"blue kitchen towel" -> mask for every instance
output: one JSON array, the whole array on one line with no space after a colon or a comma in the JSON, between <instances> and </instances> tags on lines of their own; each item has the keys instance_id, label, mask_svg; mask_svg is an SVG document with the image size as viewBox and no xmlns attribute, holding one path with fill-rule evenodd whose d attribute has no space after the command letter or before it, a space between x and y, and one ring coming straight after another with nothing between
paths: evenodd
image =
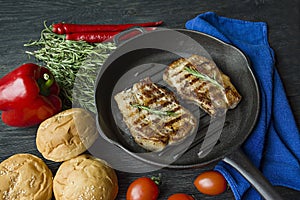
<instances>
[{"instance_id":1,"label":"blue kitchen towel","mask_svg":"<svg viewBox=\"0 0 300 200\"><path fill-rule=\"evenodd\" d=\"M255 128L242 147L245 153L257 168L261 170L266 178L274 185L283 186L295 189L300 191L300 134L290 107L280 78L275 66L274 52L269 45L268 41L267 24L263 22L253 22L227 18L218 15L212 12L208 12L199 15L193 19L187 21L185 28L202 32L213 36L240 49L243 53L247 55L251 62L252 68L259 84L261 95L261 111ZM222 161L214 168L223 174L230 185L236 199L243 199L256 200L262 198L236 170Z\"/></svg>"}]
</instances>

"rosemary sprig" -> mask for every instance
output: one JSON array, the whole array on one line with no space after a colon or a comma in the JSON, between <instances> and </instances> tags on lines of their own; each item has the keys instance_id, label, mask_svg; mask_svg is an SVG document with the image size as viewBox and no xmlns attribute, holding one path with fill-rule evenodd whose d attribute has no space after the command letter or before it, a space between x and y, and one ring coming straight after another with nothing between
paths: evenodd
<instances>
[{"instance_id":1,"label":"rosemary sprig","mask_svg":"<svg viewBox=\"0 0 300 200\"><path fill-rule=\"evenodd\" d=\"M31 51L25 51L28 55L33 56L50 70L54 76L61 89L61 97L63 101L64 108L68 108L75 104L77 104L93 112L96 112L94 101L94 85L98 72L108 56L117 46L113 43L99 43L93 44L82 41L72 41L66 40L64 36L53 33L50 26L48 27L44 22L44 28L41 33L40 39L36 41L32 41L24 45L27 47L37 47L38 49Z\"/></svg>"},{"instance_id":2,"label":"rosemary sprig","mask_svg":"<svg viewBox=\"0 0 300 200\"><path fill-rule=\"evenodd\" d=\"M191 67L185 67L184 70L185 70L191 74L202 80L207 81L212 83L218 87L222 89L224 89L223 85L222 85L215 80L216 79L211 78L208 76L204 74L202 74L198 71L190 68Z\"/></svg>"},{"instance_id":3,"label":"rosemary sprig","mask_svg":"<svg viewBox=\"0 0 300 200\"><path fill-rule=\"evenodd\" d=\"M177 115L177 113L173 111L165 111L153 109L147 106L145 106L138 104L131 104L131 106L137 108L148 111L150 113L152 113L157 115L168 116L172 116Z\"/></svg>"}]
</instances>

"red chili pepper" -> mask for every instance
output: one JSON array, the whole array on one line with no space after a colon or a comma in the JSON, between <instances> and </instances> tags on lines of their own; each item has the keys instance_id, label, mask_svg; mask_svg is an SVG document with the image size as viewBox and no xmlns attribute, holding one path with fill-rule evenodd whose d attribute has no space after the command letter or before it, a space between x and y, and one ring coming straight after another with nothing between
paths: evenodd
<instances>
[{"instance_id":1,"label":"red chili pepper","mask_svg":"<svg viewBox=\"0 0 300 200\"><path fill-rule=\"evenodd\" d=\"M2 110L2 118L3 122L10 126L25 127L36 125L60 111L62 107L61 99L57 96L59 93L59 85L56 83L52 74L47 68L38 66L38 65L32 63L28 63L22 65L9 73L0 79L0 110Z\"/></svg>"},{"instance_id":2,"label":"red chili pepper","mask_svg":"<svg viewBox=\"0 0 300 200\"><path fill-rule=\"evenodd\" d=\"M61 23L53 24L52 27L52 31L57 34L75 33L84 32L84 33L91 32L98 32L117 31L122 31L132 27L138 26L143 27L152 27L161 25L164 21L159 21L155 22L138 23L124 24L79 24Z\"/></svg>"},{"instance_id":3,"label":"red chili pepper","mask_svg":"<svg viewBox=\"0 0 300 200\"><path fill-rule=\"evenodd\" d=\"M100 43L105 41L107 42L112 41L113 37L118 34L122 32L123 31L107 31L105 32L98 32L74 33L67 33L66 36L66 40L83 41L85 41L91 43ZM132 31L126 34L124 34L121 38L120 36L120 41L129 39L135 36L140 34L141 32L137 30L132 30ZM143 28L147 31L151 31L157 29L154 27L145 27L147 28Z\"/></svg>"}]
</instances>

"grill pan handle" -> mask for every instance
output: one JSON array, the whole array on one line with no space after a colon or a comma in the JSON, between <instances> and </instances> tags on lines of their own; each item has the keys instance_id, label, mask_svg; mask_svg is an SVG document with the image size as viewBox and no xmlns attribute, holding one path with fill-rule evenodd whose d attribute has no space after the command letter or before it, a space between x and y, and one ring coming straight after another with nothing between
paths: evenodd
<instances>
[{"instance_id":1,"label":"grill pan handle","mask_svg":"<svg viewBox=\"0 0 300 200\"><path fill-rule=\"evenodd\" d=\"M240 148L239 148L228 156L223 159L223 161L227 163L236 169L239 173L243 175L245 179L247 179L252 186L267 200L282 200L282 198L279 194L275 189L262 174L251 162L243 152Z\"/></svg>"},{"instance_id":2,"label":"grill pan handle","mask_svg":"<svg viewBox=\"0 0 300 200\"><path fill-rule=\"evenodd\" d=\"M113 42L118 46L129 40L138 36L142 34L156 30L157 30L157 27L141 27L135 26L137 27L132 27L119 33L113 37Z\"/></svg>"}]
</instances>

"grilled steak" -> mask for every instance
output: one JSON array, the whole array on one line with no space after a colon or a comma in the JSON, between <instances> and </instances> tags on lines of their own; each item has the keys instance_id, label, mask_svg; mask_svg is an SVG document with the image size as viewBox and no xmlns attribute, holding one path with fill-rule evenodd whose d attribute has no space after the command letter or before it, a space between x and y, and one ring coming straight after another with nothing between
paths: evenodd
<instances>
[{"instance_id":1,"label":"grilled steak","mask_svg":"<svg viewBox=\"0 0 300 200\"><path fill-rule=\"evenodd\" d=\"M224 114L228 109L234 109L241 99L241 96L231 82L230 83L230 78L226 75L217 67L213 61L201 56L197 55L193 55L187 59L183 58L180 58L170 64L163 74L163 78L165 82L176 89L179 94L185 99L189 100L196 104L210 115L215 116Z\"/></svg>"},{"instance_id":2,"label":"grilled steak","mask_svg":"<svg viewBox=\"0 0 300 200\"><path fill-rule=\"evenodd\" d=\"M196 121L195 117L186 109L179 104L173 93L153 83L150 78L146 78L137 83L134 84L132 88L123 91L115 95L114 98L123 116L123 119L135 141L143 148L152 151L161 151L166 145L178 143L192 133L195 127Z\"/></svg>"}]
</instances>

